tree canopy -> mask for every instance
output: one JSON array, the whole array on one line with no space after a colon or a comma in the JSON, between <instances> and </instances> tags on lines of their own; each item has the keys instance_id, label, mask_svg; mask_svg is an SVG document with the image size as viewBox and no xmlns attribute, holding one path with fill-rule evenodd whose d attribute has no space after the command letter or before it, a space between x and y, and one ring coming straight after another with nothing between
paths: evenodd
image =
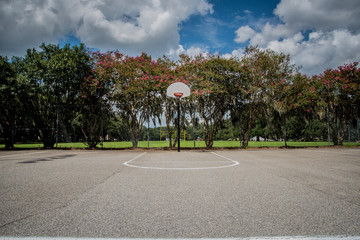
<instances>
[{"instance_id":1,"label":"tree canopy","mask_svg":"<svg viewBox=\"0 0 360 240\"><path fill-rule=\"evenodd\" d=\"M53 147L60 129L79 132L82 140L94 149L104 135L104 130L100 123L104 121L127 126L133 146L137 147L142 128L146 121L160 122L163 115L170 140L176 115L174 99L166 97L166 88L174 82L183 82L191 88L191 96L182 102L182 124L190 124L186 120L190 114L194 126L194 112L199 113L197 122L202 122L204 137L207 147L211 148L220 128L226 124L225 120L231 117L233 126L241 127L242 146L246 147L253 133L260 131L262 125L270 131L270 128L277 128L288 121L291 126L293 119L318 119L329 124L334 144L343 144L345 124L360 117L360 70L357 63L345 64L335 69L327 69L321 75L307 76L300 73L298 67L291 63L290 56L270 50L266 50L251 46L247 47L242 58L225 58L218 55L206 54L193 57L181 55L177 61L164 57L155 60L149 55L145 53L135 57L125 55L118 51L102 53L89 51L83 44L74 47L42 44L40 50L29 49L24 57L10 59L0 56L1 96L1 135L8 149L13 147L13 131L25 126L35 129L37 135L46 147ZM58 119L59 112L64 117L59 125Z\"/></svg>"}]
</instances>

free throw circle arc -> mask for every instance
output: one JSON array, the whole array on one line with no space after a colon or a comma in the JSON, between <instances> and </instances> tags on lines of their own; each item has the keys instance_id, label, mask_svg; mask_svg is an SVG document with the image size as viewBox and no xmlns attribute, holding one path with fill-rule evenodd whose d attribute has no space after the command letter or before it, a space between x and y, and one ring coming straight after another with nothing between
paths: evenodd
<instances>
[{"instance_id":1,"label":"free throw circle arc","mask_svg":"<svg viewBox=\"0 0 360 240\"><path fill-rule=\"evenodd\" d=\"M190 88L185 84L181 82L176 82L172 84L167 88L167 96L169 97L178 98L182 98L190 96Z\"/></svg>"}]
</instances>

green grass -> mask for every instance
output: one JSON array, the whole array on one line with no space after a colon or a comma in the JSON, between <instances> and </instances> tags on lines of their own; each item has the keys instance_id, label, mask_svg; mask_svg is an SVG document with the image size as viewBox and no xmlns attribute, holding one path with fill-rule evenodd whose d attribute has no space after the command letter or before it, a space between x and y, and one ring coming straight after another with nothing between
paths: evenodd
<instances>
[{"instance_id":1,"label":"green grass","mask_svg":"<svg viewBox=\"0 0 360 240\"><path fill-rule=\"evenodd\" d=\"M27 148L31 149L38 148L42 148L43 146L43 144L41 143L32 143L30 144L14 144L14 147L17 148ZM1 148L3 148L6 146L1 146Z\"/></svg>"},{"instance_id":2,"label":"green grass","mask_svg":"<svg viewBox=\"0 0 360 240\"><path fill-rule=\"evenodd\" d=\"M328 146L328 142L292 142L288 141L287 144L290 147L317 147ZM271 147L284 147L284 142L268 141L270 142L250 142L248 147L252 148ZM104 142L104 148L111 149L118 149L131 148L133 144L129 141L125 142ZM213 148L236 148L240 147L239 141L214 141ZM87 148L86 144L82 143L58 143L58 148L73 148L78 149ZM169 148L169 141L150 141L149 146L151 148ZM34 143L32 144L15 144L15 148L30 149L42 148L44 144L38 143ZM181 148L194 148L194 141L181 141ZM204 141L195 141L195 148L205 148L206 146ZM344 145L346 147L359 147L360 143L352 142L345 142ZM139 141L138 146L140 148L148 148L148 141ZM0 145L0 148L4 148L4 145ZM100 144L96 147L101 148Z\"/></svg>"}]
</instances>

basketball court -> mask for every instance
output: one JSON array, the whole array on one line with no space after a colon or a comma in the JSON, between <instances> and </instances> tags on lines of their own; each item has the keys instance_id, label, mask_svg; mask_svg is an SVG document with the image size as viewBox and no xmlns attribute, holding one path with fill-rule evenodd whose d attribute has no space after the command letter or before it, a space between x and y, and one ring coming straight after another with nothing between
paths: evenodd
<instances>
[{"instance_id":1,"label":"basketball court","mask_svg":"<svg viewBox=\"0 0 360 240\"><path fill-rule=\"evenodd\" d=\"M0 151L0 239L54 239L103 238L130 239L134 238L151 239L157 238L168 239L180 238L195 239L360 239L360 148L320 148L318 149L275 149L207 151L196 150L190 151L128 150L112 151L62 150Z\"/></svg>"}]
</instances>

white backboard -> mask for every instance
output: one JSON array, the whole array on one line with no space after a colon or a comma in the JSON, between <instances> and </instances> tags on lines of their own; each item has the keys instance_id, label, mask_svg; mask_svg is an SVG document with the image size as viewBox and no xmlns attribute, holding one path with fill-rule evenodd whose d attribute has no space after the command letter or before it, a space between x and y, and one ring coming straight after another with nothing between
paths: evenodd
<instances>
[{"instance_id":1,"label":"white backboard","mask_svg":"<svg viewBox=\"0 0 360 240\"><path fill-rule=\"evenodd\" d=\"M172 84L167 88L167 96L175 98L182 98L190 96L190 88L185 84L181 82L176 82ZM177 95L179 96L176 96Z\"/></svg>"}]
</instances>

